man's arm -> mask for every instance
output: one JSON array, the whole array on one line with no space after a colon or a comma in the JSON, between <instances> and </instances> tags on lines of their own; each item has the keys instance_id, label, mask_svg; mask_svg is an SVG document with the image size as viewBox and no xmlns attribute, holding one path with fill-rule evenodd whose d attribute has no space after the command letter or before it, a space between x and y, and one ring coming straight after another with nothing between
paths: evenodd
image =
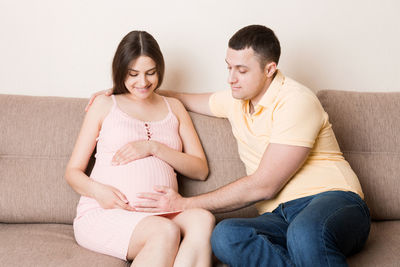
<instances>
[{"instance_id":1,"label":"man's arm","mask_svg":"<svg viewBox=\"0 0 400 267\"><path fill-rule=\"evenodd\" d=\"M269 144L260 162L258 169L251 175L243 177L233 182L214 191L193 197L188 198L184 198L170 188L162 187L155 188L159 194L147 193L140 194L139 197L147 200L134 203L136 210L141 211L179 210L193 208L202 208L216 212L223 212L235 210L263 200L271 199L280 191L307 159L310 149L306 147L277 144Z\"/></svg>"},{"instance_id":2,"label":"man's arm","mask_svg":"<svg viewBox=\"0 0 400 267\"><path fill-rule=\"evenodd\" d=\"M212 93L194 94L185 93L181 93L165 90L158 90L157 93L161 95L176 98L180 100L188 111L191 111L205 115L214 116L211 112L209 105L209 99ZM109 89L93 93L85 109L86 113L88 111L95 98L100 95L105 95L110 96L112 93L112 89Z\"/></svg>"},{"instance_id":3,"label":"man's arm","mask_svg":"<svg viewBox=\"0 0 400 267\"><path fill-rule=\"evenodd\" d=\"M205 115L212 116L214 116L211 112L209 105L209 99L212 93L193 94L185 93L181 93L170 91L164 90L160 90L156 92L161 95L162 95L179 99L184 105L187 110Z\"/></svg>"}]
</instances>

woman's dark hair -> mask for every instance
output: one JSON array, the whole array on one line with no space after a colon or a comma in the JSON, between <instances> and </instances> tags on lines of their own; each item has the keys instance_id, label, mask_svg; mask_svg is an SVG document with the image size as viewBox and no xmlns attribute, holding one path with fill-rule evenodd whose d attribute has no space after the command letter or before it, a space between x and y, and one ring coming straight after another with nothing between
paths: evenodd
<instances>
[{"instance_id":1,"label":"woman's dark hair","mask_svg":"<svg viewBox=\"0 0 400 267\"><path fill-rule=\"evenodd\" d=\"M281 52L280 43L276 36L272 30L264 26L260 25L251 25L243 28L238 31L233 35L229 41L229 48L236 50L240 50L248 48L252 48L260 60L260 65L263 69L267 63L274 62L278 64Z\"/></svg>"},{"instance_id":2,"label":"woman's dark hair","mask_svg":"<svg viewBox=\"0 0 400 267\"><path fill-rule=\"evenodd\" d=\"M144 31L130 31L121 41L115 53L112 64L113 92L115 94L119 94L130 93L125 86L125 81L128 74L128 69L131 62L142 56L147 56L153 59L156 65L156 70L158 78L158 82L156 89L161 85L163 79L165 66L164 59L157 41L148 33Z\"/></svg>"}]
</instances>

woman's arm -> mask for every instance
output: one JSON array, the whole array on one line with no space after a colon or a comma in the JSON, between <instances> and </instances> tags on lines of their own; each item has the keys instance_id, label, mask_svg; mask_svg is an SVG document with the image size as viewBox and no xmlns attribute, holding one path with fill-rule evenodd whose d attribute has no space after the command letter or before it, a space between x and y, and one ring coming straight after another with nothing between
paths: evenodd
<instances>
[{"instance_id":1,"label":"woman's arm","mask_svg":"<svg viewBox=\"0 0 400 267\"><path fill-rule=\"evenodd\" d=\"M128 209L132 209L127 203L127 199L120 191L113 187L98 183L89 178L85 173L88 163L96 145L96 139L99 133L103 119L111 108L112 102L111 98L99 96L94 102L90 110L87 112L71 156L66 168L65 178L71 187L78 193L84 196L95 198L103 208L114 208L116 207Z\"/></svg>"},{"instance_id":2,"label":"woman's arm","mask_svg":"<svg viewBox=\"0 0 400 267\"><path fill-rule=\"evenodd\" d=\"M198 136L191 119L183 104L179 100L172 98L167 98L171 106L172 110L179 120L180 124L179 128L179 132L183 145L183 153L170 148L167 146L160 143L154 147L153 155L165 161L173 167L178 172L190 178L201 180L205 180L208 175L208 167L206 158Z\"/></svg>"}]
</instances>

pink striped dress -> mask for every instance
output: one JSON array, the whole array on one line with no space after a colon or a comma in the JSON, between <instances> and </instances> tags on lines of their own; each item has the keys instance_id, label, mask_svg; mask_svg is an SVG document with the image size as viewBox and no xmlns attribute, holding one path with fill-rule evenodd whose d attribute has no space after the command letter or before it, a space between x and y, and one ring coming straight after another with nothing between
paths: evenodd
<instances>
[{"instance_id":1,"label":"pink striped dress","mask_svg":"<svg viewBox=\"0 0 400 267\"><path fill-rule=\"evenodd\" d=\"M97 141L96 162L90 176L94 181L113 186L125 194L130 203L138 200L135 195L139 192L153 192L153 185L164 185L177 190L177 183L176 174L171 166L159 158L152 156L136 160L124 165L116 166L111 165L112 157L121 147L130 142L142 140L155 140L179 151L183 150L178 128L180 123L173 113L167 100L163 98L168 108L168 114L163 120L146 122L131 117L119 108L114 95L111 96L114 103L109 113L104 120ZM81 246L97 252L117 257L126 260L129 242L133 231L138 222L146 216L155 215L151 213L132 212L120 209L102 209L95 199L82 196L77 207L77 215L74 221L74 232L76 240Z\"/></svg>"}]
</instances>

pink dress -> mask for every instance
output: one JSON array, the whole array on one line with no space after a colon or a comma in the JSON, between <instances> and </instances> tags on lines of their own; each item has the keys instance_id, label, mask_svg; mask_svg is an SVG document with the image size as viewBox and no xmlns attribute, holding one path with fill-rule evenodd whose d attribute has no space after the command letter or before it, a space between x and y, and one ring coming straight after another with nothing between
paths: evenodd
<instances>
[{"instance_id":1,"label":"pink dress","mask_svg":"<svg viewBox=\"0 0 400 267\"><path fill-rule=\"evenodd\" d=\"M114 104L109 113L104 120L97 141L96 161L90 176L94 181L113 186L120 190L128 199L130 203L137 201L136 194L140 192L154 192L153 185L163 185L178 190L176 174L170 165L157 157L152 156L136 160L124 165L116 166L111 165L112 157L121 147L130 142L142 140L155 140L179 151L183 150L179 132L179 121L172 112L167 100L163 98L168 108L168 114L162 121L146 122L131 117L119 109L114 94L112 97ZM95 199L82 196L77 207L77 215L74 221L74 232L76 240L80 245L94 251L120 258L126 260L129 242L134 228L142 218L156 214L126 211L122 209L102 209Z\"/></svg>"}]
</instances>

